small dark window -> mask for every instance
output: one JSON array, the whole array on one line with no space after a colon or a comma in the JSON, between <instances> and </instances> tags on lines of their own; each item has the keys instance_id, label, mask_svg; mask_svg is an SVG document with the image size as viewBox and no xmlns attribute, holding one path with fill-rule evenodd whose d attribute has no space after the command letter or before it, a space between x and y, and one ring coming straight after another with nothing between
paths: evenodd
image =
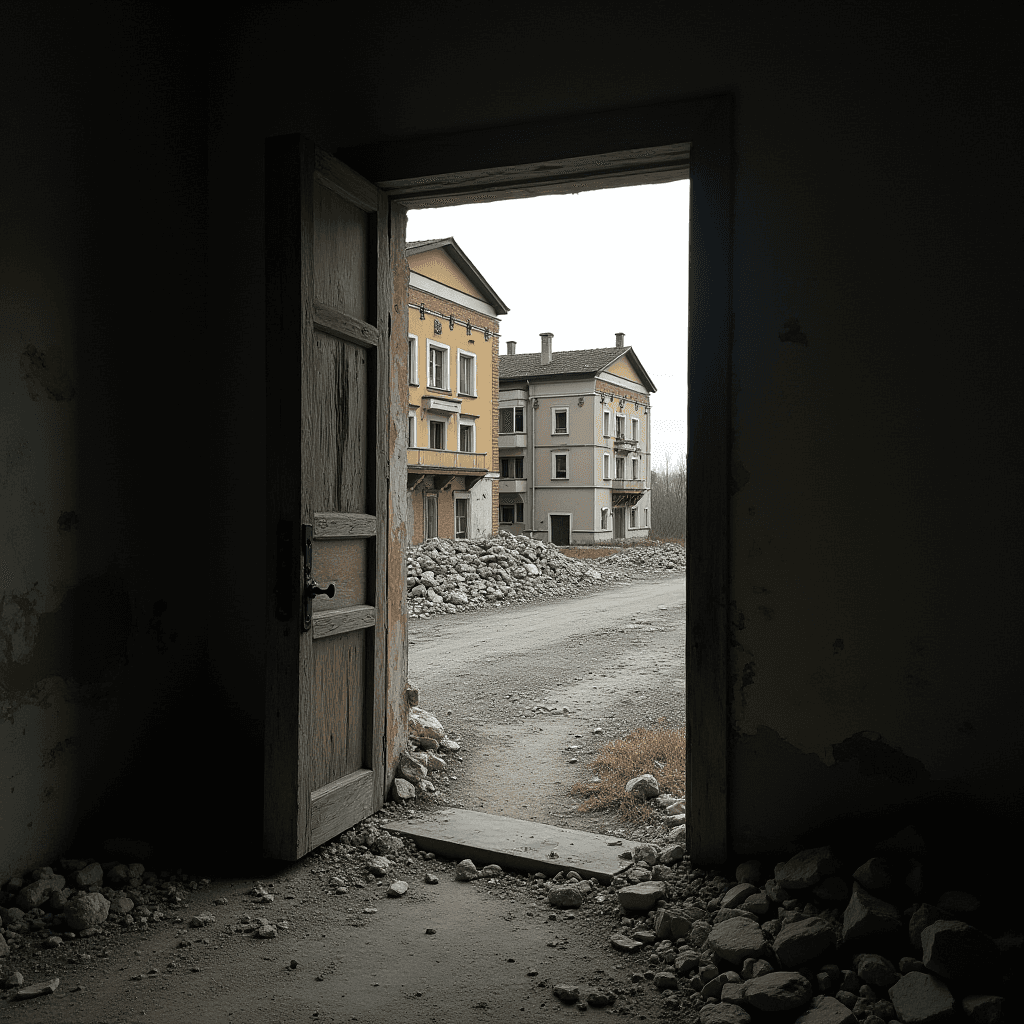
<instances>
[{"instance_id":1,"label":"small dark window","mask_svg":"<svg viewBox=\"0 0 1024 1024\"><path fill-rule=\"evenodd\" d=\"M499 433L513 433L513 413L516 411L511 408L501 408L499 411Z\"/></svg>"},{"instance_id":2,"label":"small dark window","mask_svg":"<svg viewBox=\"0 0 1024 1024\"><path fill-rule=\"evenodd\" d=\"M554 433L567 433L567 410L556 410L554 413Z\"/></svg>"},{"instance_id":3,"label":"small dark window","mask_svg":"<svg viewBox=\"0 0 1024 1024\"><path fill-rule=\"evenodd\" d=\"M517 407L514 409L515 417L515 432L523 432L524 428L524 411L522 407Z\"/></svg>"},{"instance_id":4,"label":"small dark window","mask_svg":"<svg viewBox=\"0 0 1024 1024\"><path fill-rule=\"evenodd\" d=\"M440 450L445 450L445 425L443 422L431 421L429 426L430 434L430 448Z\"/></svg>"},{"instance_id":5,"label":"small dark window","mask_svg":"<svg viewBox=\"0 0 1024 1024\"><path fill-rule=\"evenodd\" d=\"M555 479L567 479L567 456L563 454L555 455Z\"/></svg>"}]
</instances>

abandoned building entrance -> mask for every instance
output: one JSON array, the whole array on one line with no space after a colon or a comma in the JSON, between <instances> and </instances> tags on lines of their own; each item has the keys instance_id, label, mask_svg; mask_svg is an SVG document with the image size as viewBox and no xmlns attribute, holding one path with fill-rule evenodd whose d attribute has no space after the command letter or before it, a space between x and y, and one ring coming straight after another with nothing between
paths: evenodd
<instances>
[{"instance_id":1,"label":"abandoned building entrance","mask_svg":"<svg viewBox=\"0 0 1024 1024\"><path fill-rule=\"evenodd\" d=\"M293 861L379 807L404 738L402 701L407 678L404 547L410 504L395 492L406 475L408 367L405 363L406 210L690 179L687 534L687 604L686 657L688 845L691 858L718 864L726 855L726 721L728 566L728 365L731 331L732 99L720 96L475 130L455 136L388 142L325 154L297 135L268 141L266 150L267 562L273 583L267 595L264 853Z\"/></svg>"},{"instance_id":2,"label":"abandoned building entrance","mask_svg":"<svg viewBox=\"0 0 1024 1024\"><path fill-rule=\"evenodd\" d=\"M619 540L625 538L625 522L626 510L622 507L617 507L613 509L613 535L614 539Z\"/></svg>"}]
</instances>

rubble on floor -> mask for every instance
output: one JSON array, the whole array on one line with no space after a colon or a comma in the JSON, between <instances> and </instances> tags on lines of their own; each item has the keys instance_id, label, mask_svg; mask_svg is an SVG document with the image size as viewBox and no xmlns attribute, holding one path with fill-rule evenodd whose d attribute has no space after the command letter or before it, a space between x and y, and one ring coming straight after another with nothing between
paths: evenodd
<instances>
[{"instance_id":1,"label":"rubble on floor","mask_svg":"<svg viewBox=\"0 0 1024 1024\"><path fill-rule=\"evenodd\" d=\"M502 532L495 537L478 540L430 540L410 549L407 556L407 580L410 618L465 611L488 605L497 606L571 594L590 587L685 570L685 549L679 544L661 542L634 546L602 559L575 559L564 554L556 545Z\"/></svg>"}]
</instances>

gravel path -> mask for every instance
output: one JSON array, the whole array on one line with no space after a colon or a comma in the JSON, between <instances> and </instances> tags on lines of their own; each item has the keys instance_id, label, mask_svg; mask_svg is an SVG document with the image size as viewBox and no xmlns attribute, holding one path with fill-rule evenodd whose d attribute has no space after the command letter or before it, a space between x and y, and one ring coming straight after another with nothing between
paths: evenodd
<instances>
[{"instance_id":1,"label":"gravel path","mask_svg":"<svg viewBox=\"0 0 1024 1024\"><path fill-rule=\"evenodd\" d=\"M455 806L593 831L604 831L623 826L613 815L577 814L569 790L575 781L591 777L587 765L602 743L658 721L671 726L684 725L685 580L681 571L657 579L617 585L579 596L417 621L410 624L410 684L420 689L420 706L434 713L463 745L454 772L436 782L443 799Z\"/></svg>"}]
</instances>

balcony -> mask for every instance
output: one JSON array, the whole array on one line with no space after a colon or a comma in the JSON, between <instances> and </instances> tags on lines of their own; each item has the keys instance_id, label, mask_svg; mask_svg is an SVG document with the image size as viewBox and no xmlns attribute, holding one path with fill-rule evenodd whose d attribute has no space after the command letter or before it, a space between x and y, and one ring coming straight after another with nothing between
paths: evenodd
<instances>
[{"instance_id":1,"label":"balcony","mask_svg":"<svg viewBox=\"0 0 1024 1024\"><path fill-rule=\"evenodd\" d=\"M408 448L407 465L410 470L417 469L426 473L443 472L461 474L466 473L482 475L487 472L487 453L477 452L467 452L426 448Z\"/></svg>"},{"instance_id":2,"label":"balcony","mask_svg":"<svg viewBox=\"0 0 1024 1024\"><path fill-rule=\"evenodd\" d=\"M614 449L635 452L640 452L640 441L626 438L625 435L617 435L614 439Z\"/></svg>"},{"instance_id":3,"label":"balcony","mask_svg":"<svg viewBox=\"0 0 1024 1024\"><path fill-rule=\"evenodd\" d=\"M499 449L525 449L527 446L527 435L523 432L514 433L498 434L498 445Z\"/></svg>"},{"instance_id":4,"label":"balcony","mask_svg":"<svg viewBox=\"0 0 1024 1024\"><path fill-rule=\"evenodd\" d=\"M499 493L526 493L528 489L528 481L523 478L503 478L499 480Z\"/></svg>"},{"instance_id":5,"label":"balcony","mask_svg":"<svg viewBox=\"0 0 1024 1024\"><path fill-rule=\"evenodd\" d=\"M646 489L646 482L641 479L614 478L610 481L611 491L616 491L633 494L642 494Z\"/></svg>"}]
</instances>

